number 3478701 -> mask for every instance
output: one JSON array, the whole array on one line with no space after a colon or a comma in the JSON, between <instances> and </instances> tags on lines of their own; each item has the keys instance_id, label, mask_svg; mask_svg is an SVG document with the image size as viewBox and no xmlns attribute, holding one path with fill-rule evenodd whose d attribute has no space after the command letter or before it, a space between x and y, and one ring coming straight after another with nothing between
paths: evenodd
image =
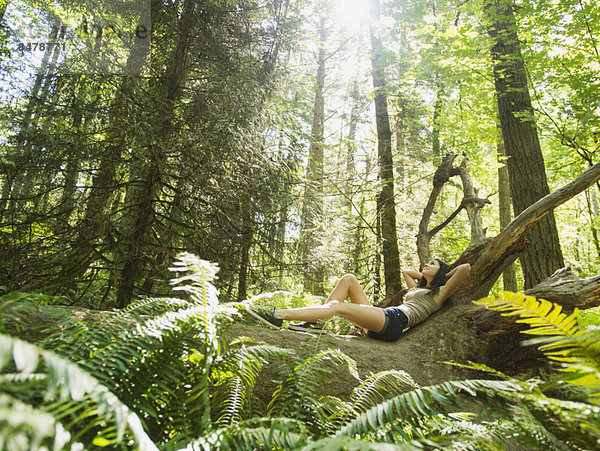
<instances>
[{"instance_id":1,"label":"number 3478701","mask_svg":"<svg viewBox=\"0 0 600 451\"><path fill-rule=\"evenodd\" d=\"M59 51L64 51L66 48L66 44L63 42L20 42L17 46L17 50L21 52L50 51L55 49Z\"/></svg>"}]
</instances>

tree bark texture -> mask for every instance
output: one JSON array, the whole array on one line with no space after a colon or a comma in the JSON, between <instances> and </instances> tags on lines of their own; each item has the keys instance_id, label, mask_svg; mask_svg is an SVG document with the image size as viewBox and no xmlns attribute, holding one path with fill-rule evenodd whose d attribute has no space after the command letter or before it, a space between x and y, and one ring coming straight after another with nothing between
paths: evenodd
<instances>
[{"instance_id":1,"label":"tree bark texture","mask_svg":"<svg viewBox=\"0 0 600 451\"><path fill-rule=\"evenodd\" d=\"M475 187L467 167L467 163L468 159L465 157L458 169L459 175L461 179L463 187L463 199L460 205L466 210L470 225L471 232L470 247L478 245L484 241L486 232L483 226L480 211L487 204L491 204L490 200L478 197L478 191Z\"/></svg>"},{"instance_id":2,"label":"tree bark texture","mask_svg":"<svg viewBox=\"0 0 600 451\"><path fill-rule=\"evenodd\" d=\"M549 193L543 158L537 132L518 35L512 0L487 0L485 7L489 22L488 33L493 39L492 55L494 62L494 75L501 129L506 152L511 193L515 214L519 214L531 205ZM548 214L531 231L528 236L529 244L521 257L525 288L530 288L564 265L554 214Z\"/></svg>"},{"instance_id":3,"label":"tree bark texture","mask_svg":"<svg viewBox=\"0 0 600 451\"><path fill-rule=\"evenodd\" d=\"M507 226L512 220L512 211L510 199L510 184L508 170L506 163L506 154L500 130L497 139L497 149L499 164L504 165L498 168L498 186L499 208L499 220L501 229ZM515 265L511 264L506 269L503 274L503 286L504 290L508 291L517 292L517 287L516 272Z\"/></svg>"},{"instance_id":4,"label":"tree bark texture","mask_svg":"<svg viewBox=\"0 0 600 451\"><path fill-rule=\"evenodd\" d=\"M327 35L325 17L321 17L319 31L321 44L318 51L317 70L311 139L306 174L306 178L301 223L301 241L302 261L304 265L304 289L316 295L324 295L323 276L323 270L319 258L313 258L313 252L320 247L320 233L319 226L323 213L324 160L324 101L325 67L326 58L324 45Z\"/></svg>"},{"instance_id":5,"label":"tree bark texture","mask_svg":"<svg viewBox=\"0 0 600 451\"><path fill-rule=\"evenodd\" d=\"M401 288L399 255L396 225L396 213L394 191L394 177L392 151L391 132L389 120L387 98L385 91L386 85L384 70L383 53L383 47L377 35L376 27L380 18L379 9L379 0L370 0L372 19L374 23L370 27L372 76L375 93L375 108L378 145L379 175L381 190L379 195L378 210L381 221L382 250L384 267L384 275L387 297L391 297Z\"/></svg>"}]
</instances>

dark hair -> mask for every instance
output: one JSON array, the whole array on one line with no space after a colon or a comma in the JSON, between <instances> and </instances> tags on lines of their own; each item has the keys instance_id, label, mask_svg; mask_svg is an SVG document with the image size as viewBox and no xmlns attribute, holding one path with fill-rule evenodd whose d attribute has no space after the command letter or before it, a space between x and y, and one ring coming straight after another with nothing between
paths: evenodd
<instances>
[{"instance_id":1,"label":"dark hair","mask_svg":"<svg viewBox=\"0 0 600 451\"><path fill-rule=\"evenodd\" d=\"M450 270L450 266L444 262L438 259L433 259L438 262L440 266L438 271L431 282L429 287L431 295L436 295L440 287L444 285L447 281L446 275ZM423 277L420 278L418 285L421 288L426 288L427 284L427 280Z\"/></svg>"}]
</instances>

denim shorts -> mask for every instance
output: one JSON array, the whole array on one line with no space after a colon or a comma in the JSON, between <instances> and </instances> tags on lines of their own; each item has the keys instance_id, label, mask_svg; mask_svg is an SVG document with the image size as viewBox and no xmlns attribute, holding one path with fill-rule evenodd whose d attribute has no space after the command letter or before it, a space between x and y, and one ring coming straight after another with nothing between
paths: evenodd
<instances>
[{"instance_id":1,"label":"denim shorts","mask_svg":"<svg viewBox=\"0 0 600 451\"><path fill-rule=\"evenodd\" d=\"M391 342L397 340L402 334L408 323L408 317L397 307L389 307L384 309L385 319L385 323L383 329L379 332L368 331L367 336L371 338L378 339Z\"/></svg>"}]
</instances>

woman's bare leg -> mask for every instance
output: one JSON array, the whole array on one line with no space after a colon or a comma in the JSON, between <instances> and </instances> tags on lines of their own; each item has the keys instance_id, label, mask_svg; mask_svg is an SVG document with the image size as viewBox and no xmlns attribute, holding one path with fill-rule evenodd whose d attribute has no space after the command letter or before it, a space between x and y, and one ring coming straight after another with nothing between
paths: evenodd
<instances>
[{"instance_id":1,"label":"woman's bare leg","mask_svg":"<svg viewBox=\"0 0 600 451\"><path fill-rule=\"evenodd\" d=\"M364 291L357 278L351 274L345 274L340 280L327 299L326 303L336 300L343 302L349 297L352 304L371 305Z\"/></svg>"},{"instance_id":2,"label":"woman's bare leg","mask_svg":"<svg viewBox=\"0 0 600 451\"><path fill-rule=\"evenodd\" d=\"M286 320L292 320L310 322L315 322L321 320L326 320L334 316L339 316L360 327L371 331L378 332L383 329L385 322L385 316L383 309L364 304L341 302L333 299L324 305L289 309L277 309L275 313L278 318Z\"/></svg>"},{"instance_id":3,"label":"woman's bare leg","mask_svg":"<svg viewBox=\"0 0 600 451\"><path fill-rule=\"evenodd\" d=\"M373 307L370 303L358 280L354 275L346 274L340 280L323 305L291 309L277 309L276 316L282 319L309 322L315 322L329 319L333 316L338 316L364 329L378 332L382 330L385 323L385 315L381 308ZM347 298L350 298L350 303L344 302Z\"/></svg>"}]
</instances>

